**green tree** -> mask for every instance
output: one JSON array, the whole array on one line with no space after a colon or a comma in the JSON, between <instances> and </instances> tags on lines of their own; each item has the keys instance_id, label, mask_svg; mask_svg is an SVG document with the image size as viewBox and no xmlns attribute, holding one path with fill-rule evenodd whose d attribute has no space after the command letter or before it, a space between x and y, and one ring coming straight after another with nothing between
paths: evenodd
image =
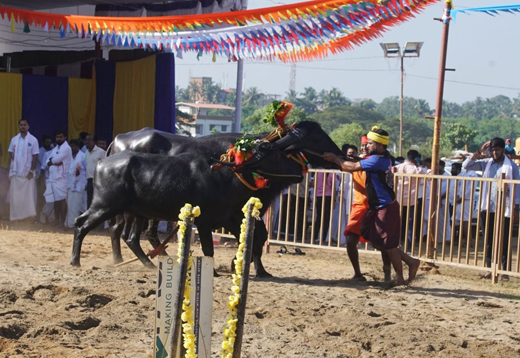
<instances>
[{"instance_id":1,"label":"green tree","mask_svg":"<svg viewBox=\"0 0 520 358\"><path fill-rule=\"evenodd\" d=\"M189 98L189 97L187 89L181 88L181 87L176 85L175 88L175 101L178 102L183 102L191 100Z\"/></svg>"},{"instance_id":2,"label":"green tree","mask_svg":"<svg viewBox=\"0 0 520 358\"><path fill-rule=\"evenodd\" d=\"M323 98L322 103L324 109L332 107L345 106L347 106L351 105L351 101L346 98L340 90L334 87L329 91L324 94Z\"/></svg>"},{"instance_id":3,"label":"green tree","mask_svg":"<svg viewBox=\"0 0 520 358\"><path fill-rule=\"evenodd\" d=\"M326 132L330 133L341 125L343 124L356 123L360 124L366 131L375 125L379 125L385 122L385 118L380 114L374 111L368 111L359 107L349 106L341 106L339 107L332 107L327 109L322 112L313 114L310 118L319 123Z\"/></svg>"},{"instance_id":4,"label":"green tree","mask_svg":"<svg viewBox=\"0 0 520 358\"><path fill-rule=\"evenodd\" d=\"M246 104L254 106L258 106L262 98L262 94L257 87L251 87L246 90L246 91L243 97L243 103Z\"/></svg>"},{"instance_id":5,"label":"green tree","mask_svg":"<svg viewBox=\"0 0 520 358\"><path fill-rule=\"evenodd\" d=\"M291 103L296 103L298 94L295 90L288 90L290 91L286 92L286 97L285 95L284 101Z\"/></svg>"},{"instance_id":6,"label":"green tree","mask_svg":"<svg viewBox=\"0 0 520 358\"><path fill-rule=\"evenodd\" d=\"M202 87L201 90L201 94L205 102L210 103L217 103L219 94L221 89L220 85L216 84L211 81L209 82L205 82Z\"/></svg>"},{"instance_id":7,"label":"green tree","mask_svg":"<svg viewBox=\"0 0 520 358\"><path fill-rule=\"evenodd\" d=\"M441 139L444 139L449 145L451 149L458 150L463 150L466 144L468 147L472 146L475 137L477 132L459 123L446 123L441 130Z\"/></svg>"},{"instance_id":8,"label":"green tree","mask_svg":"<svg viewBox=\"0 0 520 358\"><path fill-rule=\"evenodd\" d=\"M318 95L315 89L311 87L306 87L302 93L301 92L302 97L298 97L295 104L302 109L309 115L317 112L318 108L319 100Z\"/></svg>"},{"instance_id":9,"label":"green tree","mask_svg":"<svg viewBox=\"0 0 520 358\"><path fill-rule=\"evenodd\" d=\"M352 123L348 124L343 124L334 130L330 135L331 139L340 147L344 144L351 144L355 145L359 148L360 144L360 140L363 135L366 134L366 130L358 123Z\"/></svg>"},{"instance_id":10,"label":"green tree","mask_svg":"<svg viewBox=\"0 0 520 358\"><path fill-rule=\"evenodd\" d=\"M377 103L371 99L364 99L357 103L353 103L352 105L359 107L366 110L375 110L377 106Z\"/></svg>"},{"instance_id":11,"label":"green tree","mask_svg":"<svg viewBox=\"0 0 520 358\"><path fill-rule=\"evenodd\" d=\"M190 100L194 102L201 96L202 90L201 86L196 82L190 82L188 86L187 91L189 99Z\"/></svg>"}]
</instances>

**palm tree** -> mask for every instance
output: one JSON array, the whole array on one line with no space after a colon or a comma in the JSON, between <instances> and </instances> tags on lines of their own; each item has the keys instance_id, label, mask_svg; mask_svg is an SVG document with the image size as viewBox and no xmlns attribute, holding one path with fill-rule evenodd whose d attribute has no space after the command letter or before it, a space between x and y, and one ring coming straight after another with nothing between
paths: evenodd
<instances>
[{"instance_id":1,"label":"palm tree","mask_svg":"<svg viewBox=\"0 0 520 358\"><path fill-rule=\"evenodd\" d=\"M318 108L317 109L318 103L318 97L317 93L315 89L311 87L306 87L302 93L301 94L303 97L297 99L297 105L302 109L309 115L317 112Z\"/></svg>"},{"instance_id":2,"label":"palm tree","mask_svg":"<svg viewBox=\"0 0 520 358\"><path fill-rule=\"evenodd\" d=\"M286 92L286 96L283 100L291 103L295 103L296 102L298 93L294 90L288 90L290 91Z\"/></svg>"},{"instance_id":3,"label":"palm tree","mask_svg":"<svg viewBox=\"0 0 520 358\"><path fill-rule=\"evenodd\" d=\"M190 100L194 102L200 99L202 90L200 85L196 82L190 82L187 89L188 95Z\"/></svg>"},{"instance_id":4,"label":"palm tree","mask_svg":"<svg viewBox=\"0 0 520 358\"><path fill-rule=\"evenodd\" d=\"M326 94L323 99L324 108L327 108L340 106L351 105L351 101L346 98L341 91L337 88L333 87L329 92L326 92Z\"/></svg>"},{"instance_id":5,"label":"palm tree","mask_svg":"<svg viewBox=\"0 0 520 358\"><path fill-rule=\"evenodd\" d=\"M216 103L221 89L220 85L213 83L213 81L209 81L211 82L205 82L202 87L201 92L201 94L205 102L210 103Z\"/></svg>"},{"instance_id":6,"label":"palm tree","mask_svg":"<svg viewBox=\"0 0 520 358\"><path fill-rule=\"evenodd\" d=\"M189 96L187 90L187 89L182 88L179 86L175 86L175 98L176 102L190 101L189 100Z\"/></svg>"},{"instance_id":7,"label":"palm tree","mask_svg":"<svg viewBox=\"0 0 520 358\"><path fill-rule=\"evenodd\" d=\"M262 92L261 94L257 87L251 87L246 90L246 91L243 102L249 105L258 106L260 101L262 98Z\"/></svg>"}]
</instances>

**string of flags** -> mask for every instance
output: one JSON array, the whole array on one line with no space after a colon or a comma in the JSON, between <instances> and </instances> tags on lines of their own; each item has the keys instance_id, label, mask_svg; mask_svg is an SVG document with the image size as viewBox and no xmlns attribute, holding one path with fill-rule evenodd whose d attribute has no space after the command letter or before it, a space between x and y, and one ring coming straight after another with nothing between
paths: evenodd
<instances>
[{"instance_id":1,"label":"string of flags","mask_svg":"<svg viewBox=\"0 0 520 358\"><path fill-rule=\"evenodd\" d=\"M463 13L469 15L474 12L484 13L493 16L498 15L501 13L508 13L512 14L520 12L520 4L515 5L504 5L484 7L469 8L452 10L451 15L453 20L456 21L458 13Z\"/></svg>"},{"instance_id":2,"label":"string of flags","mask_svg":"<svg viewBox=\"0 0 520 358\"><path fill-rule=\"evenodd\" d=\"M47 31L59 31L62 37L72 33L83 38L87 37L98 40L103 44L121 47L139 48L146 47L179 53L193 51L199 54L220 55L235 59L251 58L272 60L279 59L285 62L309 61L347 50L378 37L390 27L401 23L413 17L427 6L441 0L315 0L301 3L252 10L236 11L224 13L180 16L140 17L105 17L64 15L22 10L0 6L0 17L11 20L11 30L16 31L15 23L24 23L23 32L30 32L31 27L39 27Z\"/></svg>"}]
</instances>

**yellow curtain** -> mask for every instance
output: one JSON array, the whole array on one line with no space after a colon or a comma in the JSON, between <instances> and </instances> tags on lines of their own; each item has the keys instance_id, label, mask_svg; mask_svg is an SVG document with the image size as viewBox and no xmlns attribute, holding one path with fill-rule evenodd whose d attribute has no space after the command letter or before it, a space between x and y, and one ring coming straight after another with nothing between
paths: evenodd
<instances>
[{"instance_id":1,"label":"yellow curtain","mask_svg":"<svg viewBox=\"0 0 520 358\"><path fill-rule=\"evenodd\" d=\"M154 123L155 89L155 56L151 56L141 60L116 63L116 73L113 110L114 116L113 131L114 138L117 134L140 129L146 126L153 127Z\"/></svg>"},{"instance_id":2,"label":"yellow curtain","mask_svg":"<svg viewBox=\"0 0 520 358\"><path fill-rule=\"evenodd\" d=\"M95 78L91 80L89 79L69 78L68 112L68 138L73 139L78 138L80 132L94 133L95 129Z\"/></svg>"},{"instance_id":3,"label":"yellow curtain","mask_svg":"<svg viewBox=\"0 0 520 358\"><path fill-rule=\"evenodd\" d=\"M21 118L22 114L22 74L4 73L0 73L0 143L2 151L2 155L0 163L2 166L7 167L9 155L8 154L8 149L11 138L18 133L18 122Z\"/></svg>"}]
</instances>

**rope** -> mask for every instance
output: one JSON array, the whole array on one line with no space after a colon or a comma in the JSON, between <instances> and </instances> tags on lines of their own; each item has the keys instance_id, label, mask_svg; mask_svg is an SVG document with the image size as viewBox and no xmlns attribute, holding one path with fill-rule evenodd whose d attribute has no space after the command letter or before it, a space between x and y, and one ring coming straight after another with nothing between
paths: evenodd
<instances>
[{"instance_id":1,"label":"rope","mask_svg":"<svg viewBox=\"0 0 520 358\"><path fill-rule=\"evenodd\" d=\"M251 190L256 191L258 190L258 188L254 186L253 186L246 181L242 176L242 175L236 172L234 172L234 173L241 182L247 187Z\"/></svg>"},{"instance_id":2,"label":"rope","mask_svg":"<svg viewBox=\"0 0 520 358\"><path fill-rule=\"evenodd\" d=\"M318 153L308 149L302 149L303 151L316 156L323 158L323 154Z\"/></svg>"}]
</instances>

